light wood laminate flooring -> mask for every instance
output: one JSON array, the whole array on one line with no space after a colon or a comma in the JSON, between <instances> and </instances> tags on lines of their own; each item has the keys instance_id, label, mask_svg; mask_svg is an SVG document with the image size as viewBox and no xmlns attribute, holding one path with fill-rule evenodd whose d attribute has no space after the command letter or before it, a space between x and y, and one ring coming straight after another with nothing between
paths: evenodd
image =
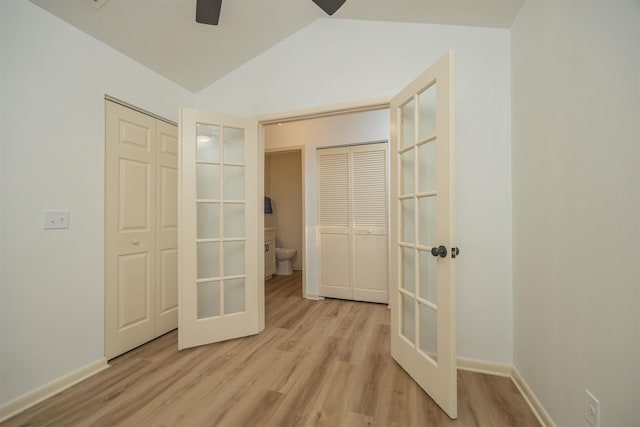
<instances>
[{"instance_id":1,"label":"light wood laminate flooring","mask_svg":"<svg viewBox=\"0 0 640 427\"><path fill-rule=\"evenodd\" d=\"M458 394L459 418L451 421L392 359L389 353L389 311L386 305L336 300L312 301L301 298L301 273L288 276L277 276L266 282L266 329L258 335L181 351L177 351L177 332L173 331L110 362L111 367L6 421L1 426L316 426L398 426L540 426L511 379L463 371L458 372Z\"/></svg>"}]
</instances>

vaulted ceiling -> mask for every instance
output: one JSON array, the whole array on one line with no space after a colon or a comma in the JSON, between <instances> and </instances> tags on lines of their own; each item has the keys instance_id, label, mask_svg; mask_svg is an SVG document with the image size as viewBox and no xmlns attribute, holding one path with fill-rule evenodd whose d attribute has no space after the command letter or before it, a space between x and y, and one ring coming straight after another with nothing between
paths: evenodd
<instances>
[{"instance_id":1,"label":"vaulted ceiling","mask_svg":"<svg viewBox=\"0 0 640 427\"><path fill-rule=\"evenodd\" d=\"M223 0L219 25L213 26L195 23L196 0L107 0L97 9L93 4L104 0L30 0L37 5L192 92L196 93L243 64L319 18L328 17L312 0ZM348 0L330 19L346 19L441 24L509 28L524 0Z\"/></svg>"}]
</instances>

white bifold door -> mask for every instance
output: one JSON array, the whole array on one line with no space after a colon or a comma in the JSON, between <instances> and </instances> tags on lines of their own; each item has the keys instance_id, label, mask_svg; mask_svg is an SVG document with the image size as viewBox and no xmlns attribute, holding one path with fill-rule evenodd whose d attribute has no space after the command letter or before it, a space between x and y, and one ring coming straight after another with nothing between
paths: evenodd
<instances>
[{"instance_id":1,"label":"white bifold door","mask_svg":"<svg viewBox=\"0 0 640 427\"><path fill-rule=\"evenodd\" d=\"M388 277L388 161L388 146L386 142L324 149L318 149L318 227L319 249L319 295L327 297L385 303L389 302Z\"/></svg>"},{"instance_id":2,"label":"white bifold door","mask_svg":"<svg viewBox=\"0 0 640 427\"><path fill-rule=\"evenodd\" d=\"M105 357L109 359L132 349L177 327L177 262L178 258L177 239L178 131L176 126L107 100L105 106L105 341Z\"/></svg>"},{"instance_id":3,"label":"white bifold door","mask_svg":"<svg viewBox=\"0 0 640 427\"><path fill-rule=\"evenodd\" d=\"M262 269L263 251L258 249L258 213L263 214L258 207L258 158L257 121L187 109L182 109L180 117L180 166L179 239L180 243L179 264L179 347L185 348L258 333L264 322L263 304L260 297L263 287Z\"/></svg>"}]
</instances>

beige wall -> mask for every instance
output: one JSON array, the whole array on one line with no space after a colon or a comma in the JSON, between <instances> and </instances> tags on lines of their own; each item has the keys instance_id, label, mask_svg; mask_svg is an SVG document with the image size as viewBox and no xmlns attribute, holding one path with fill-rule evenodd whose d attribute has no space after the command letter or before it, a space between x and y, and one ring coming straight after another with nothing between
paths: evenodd
<instances>
[{"instance_id":1,"label":"beige wall","mask_svg":"<svg viewBox=\"0 0 640 427\"><path fill-rule=\"evenodd\" d=\"M302 222L303 218L302 205L302 174L301 151L269 153L265 156L265 195L270 196L272 200L273 214L265 216L265 227L276 227L276 247L296 248L297 253L293 261L293 268L302 270Z\"/></svg>"}]
</instances>

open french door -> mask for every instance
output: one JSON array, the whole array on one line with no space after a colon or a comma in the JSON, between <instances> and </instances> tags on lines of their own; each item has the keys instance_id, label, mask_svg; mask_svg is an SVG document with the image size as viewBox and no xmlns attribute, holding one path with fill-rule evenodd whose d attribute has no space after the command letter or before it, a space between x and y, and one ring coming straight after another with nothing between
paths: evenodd
<instances>
[{"instance_id":1,"label":"open french door","mask_svg":"<svg viewBox=\"0 0 640 427\"><path fill-rule=\"evenodd\" d=\"M246 336L258 333L264 323L264 312L261 308L262 280L259 261L264 254L258 250L258 213L263 212L258 206L258 155L257 120L225 116L182 108L180 116L179 249L179 327L178 332L180 349Z\"/></svg>"},{"instance_id":2,"label":"open french door","mask_svg":"<svg viewBox=\"0 0 640 427\"><path fill-rule=\"evenodd\" d=\"M453 259L457 254L454 237L453 156L454 128L454 58L451 52L441 58L391 100L391 217L392 221L391 240L392 257L391 262L391 355L452 419L457 417L456 338L455 329L455 288Z\"/></svg>"}]
</instances>

